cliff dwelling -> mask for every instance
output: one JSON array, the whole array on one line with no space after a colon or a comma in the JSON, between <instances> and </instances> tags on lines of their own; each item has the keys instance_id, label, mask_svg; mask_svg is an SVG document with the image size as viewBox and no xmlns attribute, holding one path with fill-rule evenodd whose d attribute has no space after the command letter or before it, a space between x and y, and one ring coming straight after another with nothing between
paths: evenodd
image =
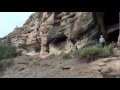
<instances>
[{"instance_id":1,"label":"cliff dwelling","mask_svg":"<svg viewBox=\"0 0 120 90\"><path fill-rule=\"evenodd\" d=\"M104 12L104 17L103 18L105 30L107 35L106 34L107 38L106 39L108 43L115 42L117 42L119 34L119 13L117 12L106 12L105 14Z\"/></svg>"}]
</instances>

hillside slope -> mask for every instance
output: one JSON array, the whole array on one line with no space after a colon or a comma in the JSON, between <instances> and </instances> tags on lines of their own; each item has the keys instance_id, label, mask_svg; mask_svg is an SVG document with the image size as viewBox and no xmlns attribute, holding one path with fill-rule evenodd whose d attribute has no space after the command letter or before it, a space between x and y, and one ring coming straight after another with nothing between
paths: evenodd
<instances>
[{"instance_id":1,"label":"hillside slope","mask_svg":"<svg viewBox=\"0 0 120 90\"><path fill-rule=\"evenodd\" d=\"M21 49L25 55L29 55L33 56L34 55L38 55L42 58L44 58L49 55L54 54L68 53L69 52L74 49L79 48L86 46L95 44L98 40L100 34L103 34L108 42L117 41L119 33L118 26L118 22L119 18L117 18L117 13L103 12L36 12L29 17L24 24L23 27L16 27L13 32L8 35L1 40L1 43L4 44L12 43L14 45L19 49ZM112 19L113 17L114 19L114 20ZM114 37L114 38L111 37L115 36Z\"/></svg>"}]
</instances>

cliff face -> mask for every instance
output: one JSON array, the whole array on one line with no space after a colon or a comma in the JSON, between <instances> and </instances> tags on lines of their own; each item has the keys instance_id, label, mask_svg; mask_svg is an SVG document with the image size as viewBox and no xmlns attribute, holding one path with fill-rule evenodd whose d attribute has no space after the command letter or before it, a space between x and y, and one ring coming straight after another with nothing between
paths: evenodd
<instances>
[{"instance_id":1,"label":"cliff face","mask_svg":"<svg viewBox=\"0 0 120 90\"><path fill-rule=\"evenodd\" d=\"M83 46L89 41L94 40L99 30L98 29L97 25L94 20L92 12L61 12L51 13L45 12L47 13L43 13L42 23L41 23L39 31L40 33L41 43L41 47L40 56L43 57L50 54L57 54L66 53L75 48L79 48Z\"/></svg>"},{"instance_id":2,"label":"cliff face","mask_svg":"<svg viewBox=\"0 0 120 90\"><path fill-rule=\"evenodd\" d=\"M13 44L20 49L22 49L24 54L35 55L35 54L39 54L39 56L43 58L51 54L57 54L66 53L72 50L73 49L80 48L84 46L94 44L98 39L101 32L102 32L105 36L107 32L104 22L103 17L105 13L101 12L102 13L84 12L36 12L28 18L28 19L23 26L24 27L16 27L13 32L1 40L1 43L9 43L9 42Z\"/></svg>"},{"instance_id":3,"label":"cliff face","mask_svg":"<svg viewBox=\"0 0 120 90\"><path fill-rule=\"evenodd\" d=\"M36 30L37 27L38 29L38 26L36 25L38 20L41 21L39 17L40 17L41 13L34 13L34 14L30 16L23 26L24 27L16 27L13 32L9 34L5 37L3 38L1 42L2 44L6 44L7 42L7 45L9 41L10 42L14 45L20 49L24 50L23 51L23 54L27 54L30 55L28 54L32 55L36 54L35 52L35 48L38 48L39 49L40 44L37 42L36 37L38 33ZM38 23L39 25L40 23L40 22Z\"/></svg>"}]
</instances>

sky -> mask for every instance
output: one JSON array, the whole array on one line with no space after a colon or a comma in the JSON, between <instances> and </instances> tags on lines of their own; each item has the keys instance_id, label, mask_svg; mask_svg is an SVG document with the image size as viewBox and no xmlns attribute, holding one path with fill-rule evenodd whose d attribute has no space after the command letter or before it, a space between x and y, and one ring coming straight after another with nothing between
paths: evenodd
<instances>
[{"instance_id":1,"label":"sky","mask_svg":"<svg viewBox=\"0 0 120 90\"><path fill-rule=\"evenodd\" d=\"M33 12L0 12L0 38L1 38L7 35L11 32L13 31L16 26L21 27L29 17L32 13L35 13Z\"/></svg>"}]
</instances>

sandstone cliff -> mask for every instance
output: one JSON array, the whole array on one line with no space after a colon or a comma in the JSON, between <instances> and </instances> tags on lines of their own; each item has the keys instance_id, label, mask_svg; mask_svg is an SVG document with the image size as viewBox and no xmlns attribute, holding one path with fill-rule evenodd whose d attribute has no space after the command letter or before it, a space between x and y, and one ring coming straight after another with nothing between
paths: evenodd
<instances>
[{"instance_id":1,"label":"sandstone cliff","mask_svg":"<svg viewBox=\"0 0 120 90\"><path fill-rule=\"evenodd\" d=\"M30 16L23 26L24 27L16 27L12 33L5 37L1 40L1 43L10 43L14 44L18 48L23 50L23 54L34 55L39 54L39 56L43 58L51 54L57 54L66 53L74 49L80 48L87 45L91 45L98 41L99 35L102 34L103 34L110 43L111 39L110 39L113 34L110 34L116 31L120 31L118 29L118 22L115 21L114 23L107 23L111 21L106 21L111 18L105 19L103 18L109 17L109 13L107 16L106 13L104 12L36 12ZM115 36L118 40L118 35L116 34L117 32L113 35L117 35ZM117 40L112 39L115 41Z\"/></svg>"}]
</instances>

